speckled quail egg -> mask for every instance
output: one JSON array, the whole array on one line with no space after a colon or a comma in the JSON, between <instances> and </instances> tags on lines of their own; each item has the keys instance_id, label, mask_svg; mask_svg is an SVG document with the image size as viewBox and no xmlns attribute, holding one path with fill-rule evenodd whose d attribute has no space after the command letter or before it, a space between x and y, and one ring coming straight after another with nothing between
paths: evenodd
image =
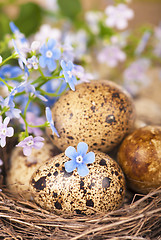
<instances>
[{"instance_id":1,"label":"speckled quail egg","mask_svg":"<svg viewBox=\"0 0 161 240\"><path fill-rule=\"evenodd\" d=\"M105 80L103 81L92 81L89 83L82 83L76 86L76 91L71 90L65 93L55 104L52 109L52 115L55 126L60 136L58 137L52 133L51 129L47 127L47 133L55 145L63 152L70 145L76 147L79 142L84 141L88 144L90 149L104 152L108 152L120 142L126 134L130 132L133 127L135 116L135 110L133 102L129 94L118 85L110 81Z\"/></svg>"},{"instance_id":2,"label":"speckled quail egg","mask_svg":"<svg viewBox=\"0 0 161 240\"><path fill-rule=\"evenodd\" d=\"M89 174L84 177L80 177L76 168L72 173L67 173L63 164L70 159L63 153L59 154L40 166L35 172L31 178L30 182L32 195L36 203L40 205L42 208L58 213L56 214L67 213L73 213L90 214L102 212L106 212L120 207L123 201L125 193L125 181L124 176L121 169L117 163L111 158L106 154L98 151L94 151L95 155L95 163L87 165L89 169Z\"/></svg>"},{"instance_id":3,"label":"speckled quail egg","mask_svg":"<svg viewBox=\"0 0 161 240\"><path fill-rule=\"evenodd\" d=\"M141 193L148 193L150 190L158 188L161 184L161 126L145 126L134 131L133 133L126 137L122 143L118 152L118 162L122 168L122 169L125 174L129 187L135 191Z\"/></svg>"},{"instance_id":4,"label":"speckled quail egg","mask_svg":"<svg viewBox=\"0 0 161 240\"><path fill-rule=\"evenodd\" d=\"M13 151L12 152L10 162L10 168L7 174L6 182L8 187L12 193L21 195L26 199L30 199L31 195L29 191L29 181L34 171L39 167L42 162L47 160L47 159L52 157L61 152L51 143L47 140L44 142L44 146L39 150L33 149L31 155L27 157L23 154L23 150L19 147L15 147Z\"/></svg>"}]
</instances>

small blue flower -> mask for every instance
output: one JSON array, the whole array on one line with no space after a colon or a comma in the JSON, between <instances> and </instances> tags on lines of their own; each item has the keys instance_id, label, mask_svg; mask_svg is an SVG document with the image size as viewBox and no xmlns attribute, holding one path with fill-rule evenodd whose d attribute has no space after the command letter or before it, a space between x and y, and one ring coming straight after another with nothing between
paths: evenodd
<instances>
[{"instance_id":1,"label":"small blue flower","mask_svg":"<svg viewBox=\"0 0 161 240\"><path fill-rule=\"evenodd\" d=\"M63 70L61 73L64 75L65 79L65 80L69 85L72 90L75 91L75 85L77 82L77 80L75 76L74 77L72 70L73 72L74 66L73 64L70 60L67 64L63 59L61 62L61 66Z\"/></svg>"},{"instance_id":2,"label":"small blue flower","mask_svg":"<svg viewBox=\"0 0 161 240\"><path fill-rule=\"evenodd\" d=\"M15 41L14 40L13 38L12 40L13 46L15 50L15 51L18 55L19 58L18 59L19 67L20 65L21 69L24 69L25 79L27 79L29 75L29 73L28 69L26 65L27 65L27 61L25 57L23 55L23 51L20 51L17 46Z\"/></svg>"},{"instance_id":3,"label":"small blue flower","mask_svg":"<svg viewBox=\"0 0 161 240\"><path fill-rule=\"evenodd\" d=\"M14 118L20 118L20 116L21 110L15 108L15 105L13 101L10 101L9 103L9 99L8 97L4 99L0 96L0 104L1 108L8 107L9 109L10 110L6 111L5 115L11 119Z\"/></svg>"},{"instance_id":4,"label":"small blue flower","mask_svg":"<svg viewBox=\"0 0 161 240\"><path fill-rule=\"evenodd\" d=\"M51 111L49 107L46 107L46 115L47 121L48 121L53 132L53 135L55 132L57 136L60 137L54 125L53 118L52 120L52 115Z\"/></svg>"},{"instance_id":5,"label":"small blue flower","mask_svg":"<svg viewBox=\"0 0 161 240\"><path fill-rule=\"evenodd\" d=\"M44 140L45 139L39 136L33 137L34 136L29 136L27 137L22 141L17 144L16 147L21 147L23 148L23 152L25 156L29 156L32 152L33 147L34 148L39 150L40 149L43 147L44 143L43 142Z\"/></svg>"},{"instance_id":6,"label":"small blue flower","mask_svg":"<svg viewBox=\"0 0 161 240\"><path fill-rule=\"evenodd\" d=\"M36 71L38 68L38 60L36 56L32 56L32 57L27 59L27 68L29 69L34 68Z\"/></svg>"},{"instance_id":7,"label":"small blue flower","mask_svg":"<svg viewBox=\"0 0 161 240\"><path fill-rule=\"evenodd\" d=\"M61 54L60 50L57 48L56 47L56 41L53 39L49 39L47 43L48 44L43 44L43 45L40 49L40 53L42 54L39 59L39 63L42 68L48 67L49 71L51 71L51 72L55 70L57 65L56 64L55 60L58 60L60 58Z\"/></svg>"},{"instance_id":8,"label":"small blue flower","mask_svg":"<svg viewBox=\"0 0 161 240\"><path fill-rule=\"evenodd\" d=\"M67 172L71 172L76 168L77 168L78 174L82 177L86 176L89 172L89 170L86 164L90 164L94 162L95 160L95 156L94 152L88 152L87 154L88 146L86 143L82 142L80 142L77 146L77 153L74 147L70 146L66 149L65 154L68 157L73 160L71 160L65 163L65 169Z\"/></svg>"},{"instance_id":9,"label":"small blue flower","mask_svg":"<svg viewBox=\"0 0 161 240\"><path fill-rule=\"evenodd\" d=\"M7 127L8 123L9 123L10 119L9 117L6 117L2 123L2 116L0 116L0 146L3 148L6 144L6 137L12 137L14 133L14 129L11 127Z\"/></svg>"},{"instance_id":10,"label":"small blue flower","mask_svg":"<svg viewBox=\"0 0 161 240\"><path fill-rule=\"evenodd\" d=\"M25 81L20 84L14 88L12 90L7 98L8 98L8 105L10 106L14 98L15 94L19 93L20 92L25 91L27 93L31 93L41 100L44 101L48 101L45 97L39 94L36 90L34 86L25 80Z\"/></svg>"}]
</instances>

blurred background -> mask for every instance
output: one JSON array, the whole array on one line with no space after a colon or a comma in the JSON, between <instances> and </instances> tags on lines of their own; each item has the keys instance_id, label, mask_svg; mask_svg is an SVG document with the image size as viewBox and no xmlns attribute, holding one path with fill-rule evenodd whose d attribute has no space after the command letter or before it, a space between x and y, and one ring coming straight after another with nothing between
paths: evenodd
<instances>
[{"instance_id":1,"label":"blurred background","mask_svg":"<svg viewBox=\"0 0 161 240\"><path fill-rule=\"evenodd\" d=\"M136 47L144 33L148 31L155 34L155 29L160 27L161 21L161 0L124 0L120 1L104 0L74 0L34 0L30 1L26 0L0 0L0 40L2 40L6 34L10 33L9 22L13 21L20 30L20 31L24 33L26 37L31 37L39 31L42 24L48 24L53 28L57 28L61 31L67 30L71 31L71 29L76 32L77 30L82 28L86 29L85 22L83 23L82 19L86 12L91 11L104 11L108 5L123 2L127 4L134 12L134 18L128 22L128 31L133 31L133 39L131 42L132 46ZM139 93L134 94L137 103L138 96L143 98L143 102L138 102L138 105L146 106L148 114L151 109L147 107L151 105L154 110L156 107L157 117L157 123L161 121L161 67L161 54L157 59L152 56L151 65L147 71L148 78L151 79L150 83L139 89ZM103 64L98 64L95 61L95 57L92 57L95 52L97 53L95 49L99 46L100 39L96 42L97 46L93 44L92 48L91 45L99 35L93 34L87 46L91 46L89 56L81 60L81 64L84 60L89 67L89 69L92 73L97 70L99 78L104 78L112 80L119 81L120 76L125 69L126 65L125 65L123 70L121 63L118 67L119 67L120 74L118 74L117 69L112 70ZM146 58L148 57L151 59L149 52L145 52L142 57ZM161 35L159 35L160 43L158 43L158 49L161 49ZM128 61L128 53L130 55L127 48L125 48ZM151 104L145 101L145 99L152 100ZM69 19L70 27L66 23ZM128 64L127 60L127 67L130 62L131 58ZM104 42L104 37L101 36ZM79 43L79 36L77 40Z\"/></svg>"}]
</instances>

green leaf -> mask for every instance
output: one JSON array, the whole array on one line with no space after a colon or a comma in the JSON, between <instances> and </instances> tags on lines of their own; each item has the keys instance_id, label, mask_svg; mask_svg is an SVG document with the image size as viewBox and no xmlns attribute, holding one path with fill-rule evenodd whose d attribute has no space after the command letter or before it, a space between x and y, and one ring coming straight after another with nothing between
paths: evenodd
<instances>
[{"instance_id":1,"label":"green leaf","mask_svg":"<svg viewBox=\"0 0 161 240\"><path fill-rule=\"evenodd\" d=\"M6 14L3 13L1 9L0 10L0 40L4 40L3 39L5 35L5 34L9 33L10 29L9 28L9 23L10 21Z\"/></svg>"},{"instance_id":2,"label":"green leaf","mask_svg":"<svg viewBox=\"0 0 161 240\"><path fill-rule=\"evenodd\" d=\"M110 28L106 26L102 23L100 23L100 34L99 32L100 37L109 39L114 33L113 29Z\"/></svg>"},{"instance_id":3,"label":"green leaf","mask_svg":"<svg viewBox=\"0 0 161 240\"><path fill-rule=\"evenodd\" d=\"M40 6L34 3L30 2L23 4L20 7L20 12L18 18L14 21L17 26L20 30L21 32L25 34L25 36L28 36L37 31L41 23L42 19L42 11Z\"/></svg>"},{"instance_id":4,"label":"green leaf","mask_svg":"<svg viewBox=\"0 0 161 240\"><path fill-rule=\"evenodd\" d=\"M81 12L82 8L80 1L81 0L58 0L58 3L61 11L63 15L71 19L71 20L76 19L79 13Z\"/></svg>"}]
</instances>

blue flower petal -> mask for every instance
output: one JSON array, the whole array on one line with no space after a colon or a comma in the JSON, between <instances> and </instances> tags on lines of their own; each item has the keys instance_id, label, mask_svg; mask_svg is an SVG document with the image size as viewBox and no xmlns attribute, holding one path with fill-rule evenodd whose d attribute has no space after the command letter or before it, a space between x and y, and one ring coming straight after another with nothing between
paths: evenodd
<instances>
[{"instance_id":1,"label":"blue flower petal","mask_svg":"<svg viewBox=\"0 0 161 240\"><path fill-rule=\"evenodd\" d=\"M75 159L78 154L77 153L74 147L70 146L65 150L65 155L70 158L73 159Z\"/></svg>"},{"instance_id":2,"label":"blue flower petal","mask_svg":"<svg viewBox=\"0 0 161 240\"><path fill-rule=\"evenodd\" d=\"M72 71L74 66L72 62L70 61L69 60L67 67L68 67L68 71Z\"/></svg>"},{"instance_id":3,"label":"blue flower petal","mask_svg":"<svg viewBox=\"0 0 161 240\"><path fill-rule=\"evenodd\" d=\"M56 44L56 40L51 38L51 39L48 40L47 45L48 49L50 49L51 51L52 47L53 49Z\"/></svg>"},{"instance_id":4,"label":"blue flower petal","mask_svg":"<svg viewBox=\"0 0 161 240\"><path fill-rule=\"evenodd\" d=\"M67 81L71 89L71 90L75 91L75 86L73 82L69 79L69 81Z\"/></svg>"},{"instance_id":5,"label":"blue flower petal","mask_svg":"<svg viewBox=\"0 0 161 240\"><path fill-rule=\"evenodd\" d=\"M70 160L72 161L65 162L65 170L68 172L72 172L76 167L76 162L74 160Z\"/></svg>"},{"instance_id":6,"label":"blue flower petal","mask_svg":"<svg viewBox=\"0 0 161 240\"><path fill-rule=\"evenodd\" d=\"M58 49L53 49L52 54L53 52L53 57L56 61L57 60L59 59L61 55L61 51Z\"/></svg>"},{"instance_id":7,"label":"blue flower petal","mask_svg":"<svg viewBox=\"0 0 161 240\"><path fill-rule=\"evenodd\" d=\"M88 167L84 164L81 164L77 165L78 174L82 177L86 177L84 176L88 175L89 171Z\"/></svg>"},{"instance_id":8,"label":"blue flower petal","mask_svg":"<svg viewBox=\"0 0 161 240\"><path fill-rule=\"evenodd\" d=\"M77 146L77 151L79 155L84 156L86 153L88 149L88 145L84 142L80 142Z\"/></svg>"},{"instance_id":9,"label":"blue flower petal","mask_svg":"<svg viewBox=\"0 0 161 240\"><path fill-rule=\"evenodd\" d=\"M53 134L54 133L59 137L60 137L57 130L56 129L55 127L51 122L50 126L52 130Z\"/></svg>"},{"instance_id":10,"label":"blue flower petal","mask_svg":"<svg viewBox=\"0 0 161 240\"><path fill-rule=\"evenodd\" d=\"M15 23L11 21L9 24L10 28L13 34L14 33L19 32L19 31L18 27L14 24Z\"/></svg>"},{"instance_id":11,"label":"blue flower petal","mask_svg":"<svg viewBox=\"0 0 161 240\"><path fill-rule=\"evenodd\" d=\"M88 164L93 163L95 160L95 156L94 152L90 152L86 154L83 158L83 163Z\"/></svg>"},{"instance_id":12,"label":"blue flower petal","mask_svg":"<svg viewBox=\"0 0 161 240\"><path fill-rule=\"evenodd\" d=\"M64 60L61 60L61 67L62 67L64 71L68 71L68 68Z\"/></svg>"},{"instance_id":13,"label":"blue flower petal","mask_svg":"<svg viewBox=\"0 0 161 240\"><path fill-rule=\"evenodd\" d=\"M72 79L73 83L76 84L77 82L77 80L75 76L73 74Z\"/></svg>"},{"instance_id":14,"label":"blue flower petal","mask_svg":"<svg viewBox=\"0 0 161 240\"><path fill-rule=\"evenodd\" d=\"M45 68L46 64L46 59L42 56L40 56L39 61L40 66L43 68Z\"/></svg>"},{"instance_id":15,"label":"blue flower petal","mask_svg":"<svg viewBox=\"0 0 161 240\"><path fill-rule=\"evenodd\" d=\"M45 109L46 113L46 117L48 122L50 123L52 120L53 122L52 117L52 113L49 107L46 107L46 111Z\"/></svg>"},{"instance_id":16,"label":"blue flower petal","mask_svg":"<svg viewBox=\"0 0 161 240\"><path fill-rule=\"evenodd\" d=\"M49 59L47 59L46 62L47 66L50 72L51 70L51 72L54 71L56 69L56 65L55 61L51 58Z\"/></svg>"},{"instance_id":17,"label":"blue flower petal","mask_svg":"<svg viewBox=\"0 0 161 240\"><path fill-rule=\"evenodd\" d=\"M40 49L39 51L42 55L46 55L45 54L47 50L47 48L45 44L43 44Z\"/></svg>"}]
</instances>

